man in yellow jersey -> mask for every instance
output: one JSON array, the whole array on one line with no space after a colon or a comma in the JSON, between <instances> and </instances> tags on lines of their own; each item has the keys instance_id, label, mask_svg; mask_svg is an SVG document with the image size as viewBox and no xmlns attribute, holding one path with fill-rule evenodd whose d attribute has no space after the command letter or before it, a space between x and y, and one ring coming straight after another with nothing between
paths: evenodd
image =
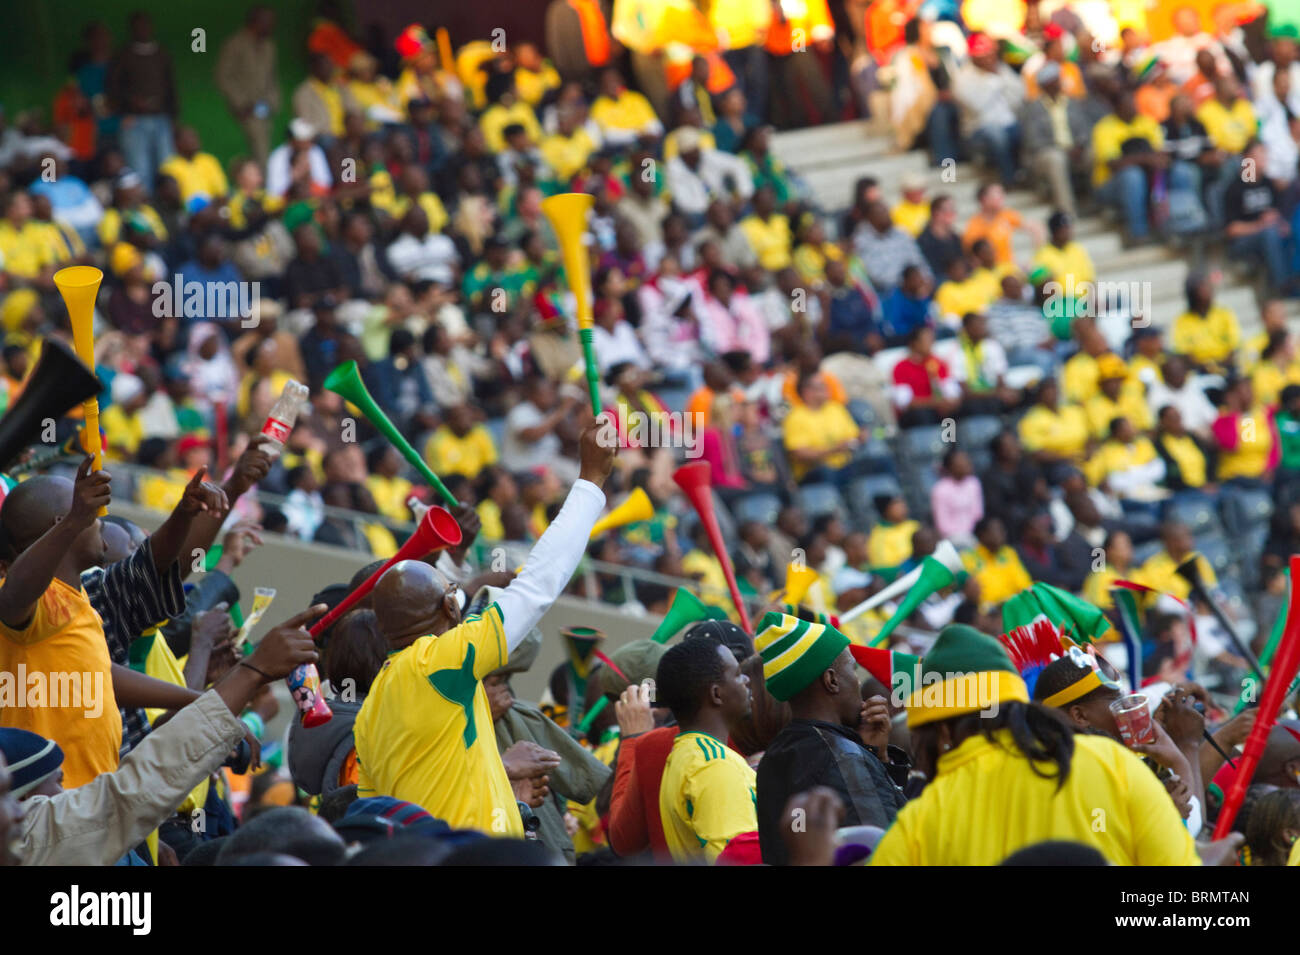
<instances>
[{"instance_id":1,"label":"man in yellow jersey","mask_svg":"<svg viewBox=\"0 0 1300 955\"><path fill-rule=\"evenodd\" d=\"M457 828L474 828L494 835L522 837L524 832L512 785L497 749L483 677L500 668L563 590L584 553L590 532L606 501L601 488L612 467L617 442L608 419L588 424L581 437L580 474L562 509L534 547L520 573L484 612L462 619L458 588L428 563L411 560L398 562L381 578L372 595L378 624L391 650L356 719L354 731L359 768L359 795L386 795L413 802Z\"/></svg>"},{"instance_id":2,"label":"man in yellow jersey","mask_svg":"<svg viewBox=\"0 0 1300 955\"><path fill-rule=\"evenodd\" d=\"M676 863L714 862L732 839L743 833L757 833L756 796L756 774L742 756L725 744L730 728L750 714L751 700L748 677L743 674L731 649L712 637L691 638L669 649L660 660L656 676L658 702L670 708L681 729L667 758L659 794L659 809L667 845Z\"/></svg>"}]
</instances>

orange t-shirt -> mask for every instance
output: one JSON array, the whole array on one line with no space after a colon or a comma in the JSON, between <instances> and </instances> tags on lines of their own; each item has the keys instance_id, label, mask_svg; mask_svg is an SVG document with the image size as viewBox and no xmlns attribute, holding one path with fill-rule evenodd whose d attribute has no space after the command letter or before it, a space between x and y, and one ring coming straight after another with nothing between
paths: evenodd
<instances>
[{"instance_id":1,"label":"orange t-shirt","mask_svg":"<svg viewBox=\"0 0 1300 955\"><path fill-rule=\"evenodd\" d=\"M986 239L992 244L998 263L1013 263L1012 242L1014 231L1022 225L1022 218L1014 209L1004 208L991 219L978 212L969 221L963 236L963 245L969 251L975 242L981 239Z\"/></svg>"},{"instance_id":2,"label":"orange t-shirt","mask_svg":"<svg viewBox=\"0 0 1300 955\"><path fill-rule=\"evenodd\" d=\"M0 622L0 727L25 729L56 741L64 753L64 787L72 788L84 785L102 773L116 771L123 727L112 684L112 664L101 619L90 603L85 590L54 579L38 601L32 619L24 630L15 630Z\"/></svg>"}]
</instances>

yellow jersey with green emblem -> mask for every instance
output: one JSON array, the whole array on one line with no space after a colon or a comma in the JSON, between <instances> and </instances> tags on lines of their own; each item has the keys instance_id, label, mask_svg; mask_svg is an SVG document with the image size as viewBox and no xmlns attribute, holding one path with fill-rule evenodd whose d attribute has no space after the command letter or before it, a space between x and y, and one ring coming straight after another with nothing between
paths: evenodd
<instances>
[{"instance_id":1,"label":"yellow jersey with green emblem","mask_svg":"<svg viewBox=\"0 0 1300 955\"><path fill-rule=\"evenodd\" d=\"M675 861L682 864L702 860L712 863L735 835L757 831L756 802L756 774L741 755L710 735L699 732L687 732L677 736L665 765L660 792L660 811L666 842Z\"/></svg>"},{"instance_id":2,"label":"yellow jersey with green emblem","mask_svg":"<svg viewBox=\"0 0 1300 955\"><path fill-rule=\"evenodd\" d=\"M508 656L502 613L495 603L440 636L427 635L389 657L376 678L355 721L354 733L358 764L358 796L386 795L412 802L456 828L471 828L494 835L523 838L524 832L516 801L497 748L489 706L481 679L506 663Z\"/></svg>"}]
</instances>

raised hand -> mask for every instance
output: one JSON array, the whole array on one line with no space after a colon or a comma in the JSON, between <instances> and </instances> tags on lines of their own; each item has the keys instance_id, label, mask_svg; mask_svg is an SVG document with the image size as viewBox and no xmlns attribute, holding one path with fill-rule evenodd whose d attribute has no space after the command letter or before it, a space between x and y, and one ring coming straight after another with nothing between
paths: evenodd
<instances>
[{"instance_id":1,"label":"raised hand","mask_svg":"<svg viewBox=\"0 0 1300 955\"><path fill-rule=\"evenodd\" d=\"M299 665L317 662L319 656L313 639L305 626L328 611L326 604L316 604L272 629L264 636L246 662L270 680L286 677Z\"/></svg>"},{"instance_id":2,"label":"raised hand","mask_svg":"<svg viewBox=\"0 0 1300 955\"><path fill-rule=\"evenodd\" d=\"M79 466L74 482L72 506L62 521L78 529L89 527L97 518L101 509L107 507L111 499L111 475L104 470L92 471L94 459L88 455Z\"/></svg>"},{"instance_id":3,"label":"raised hand","mask_svg":"<svg viewBox=\"0 0 1300 955\"><path fill-rule=\"evenodd\" d=\"M176 509L187 516L193 516L199 513L208 513L215 517L223 517L229 511L229 502L223 489L215 484L204 480L206 473L206 467L200 467L186 486L181 500Z\"/></svg>"}]
</instances>

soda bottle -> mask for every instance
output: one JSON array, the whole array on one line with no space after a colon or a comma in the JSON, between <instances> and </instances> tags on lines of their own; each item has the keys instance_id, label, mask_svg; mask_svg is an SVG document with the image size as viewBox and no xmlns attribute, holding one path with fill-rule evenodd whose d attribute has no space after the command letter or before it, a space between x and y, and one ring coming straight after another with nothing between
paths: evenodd
<instances>
[{"instance_id":1,"label":"soda bottle","mask_svg":"<svg viewBox=\"0 0 1300 955\"><path fill-rule=\"evenodd\" d=\"M300 410L309 398L309 389L298 381L290 379L286 384L281 394L270 411L261 433L270 440L262 442L261 447L273 460L279 456L293 428Z\"/></svg>"}]
</instances>

